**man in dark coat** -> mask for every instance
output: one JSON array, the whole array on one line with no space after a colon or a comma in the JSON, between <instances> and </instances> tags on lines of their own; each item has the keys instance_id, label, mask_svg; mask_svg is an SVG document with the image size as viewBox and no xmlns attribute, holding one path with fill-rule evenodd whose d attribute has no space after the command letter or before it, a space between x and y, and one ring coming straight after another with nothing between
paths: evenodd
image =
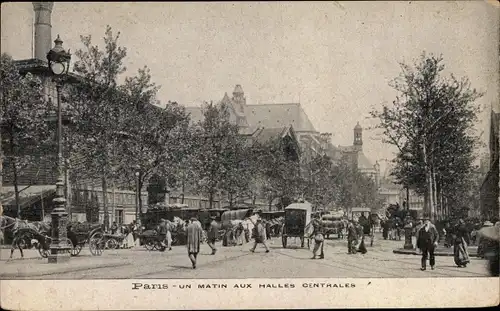
<instances>
[{"instance_id":1,"label":"man in dark coat","mask_svg":"<svg viewBox=\"0 0 500 311\"><path fill-rule=\"evenodd\" d=\"M431 269L434 270L435 264L435 258L434 251L437 246L439 237L438 232L436 228L430 221L429 217L425 217L424 224L420 229L417 234L417 247L422 251L421 266L421 270L424 271L426 270L426 262L429 257Z\"/></svg>"}]
</instances>

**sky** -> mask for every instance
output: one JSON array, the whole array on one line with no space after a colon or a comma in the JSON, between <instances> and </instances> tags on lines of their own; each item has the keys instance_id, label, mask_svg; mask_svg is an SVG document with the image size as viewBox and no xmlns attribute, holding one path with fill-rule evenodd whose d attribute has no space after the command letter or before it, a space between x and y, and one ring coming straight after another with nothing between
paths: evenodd
<instances>
[{"instance_id":1,"label":"sky","mask_svg":"<svg viewBox=\"0 0 500 311\"><path fill-rule=\"evenodd\" d=\"M498 46L499 30L499 6L483 1L467 1L375 2L287 2L136 3L132 2L120 3L55 3L52 15L52 37L61 36L65 48L74 51L83 47L79 35L92 35L94 44L102 45L106 24L121 32L119 43L129 51L125 62L128 69L125 75L132 76L145 65L149 66L154 81L161 87L157 97L161 102L176 101L187 106L198 105L204 101L221 100L225 92L231 94L236 84L242 84L248 104L300 102L318 132L331 132L334 145L351 145L353 140L353 128L358 121L364 128L364 153L374 162L378 159L384 171L386 160L393 157L394 148L383 144L375 131L367 130L377 122L369 117L369 111L394 100L396 94L388 83L400 73L399 62L412 63L423 51L443 56L448 74L452 73L458 77L467 76L474 87L486 94L475 103L483 109L477 127L485 143L487 138L488 112L492 104L498 102L499 68ZM32 3L1 3L1 52L9 53L16 59L31 58L33 12Z\"/></svg>"}]
</instances>

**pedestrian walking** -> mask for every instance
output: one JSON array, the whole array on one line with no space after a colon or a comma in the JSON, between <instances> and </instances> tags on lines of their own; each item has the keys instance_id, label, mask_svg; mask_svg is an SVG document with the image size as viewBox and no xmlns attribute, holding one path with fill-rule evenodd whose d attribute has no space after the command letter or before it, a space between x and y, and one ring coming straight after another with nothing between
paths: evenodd
<instances>
[{"instance_id":1,"label":"pedestrian walking","mask_svg":"<svg viewBox=\"0 0 500 311\"><path fill-rule=\"evenodd\" d=\"M315 214L312 223L313 231L310 238L314 238L314 242L315 242L313 250L313 255L312 259L316 259L317 253L320 248L321 250L319 259L324 259L324 239L323 230L320 219L320 215L319 214Z\"/></svg>"},{"instance_id":2,"label":"pedestrian walking","mask_svg":"<svg viewBox=\"0 0 500 311\"><path fill-rule=\"evenodd\" d=\"M216 220L216 216L212 216L211 218L211 222L210 222L207 234L208 242L207 241L208 246L212 249L212 255L216 255L215 254L217 250L215 246L216 241L218 234L219 229L219 225Z\"/></svg>"},{"instance_id":3,"label":"pedestrian walking","mask_svg":"<svg viewBox=\"0 0 500 311\"><path fill-rule=\"evenodd\" d=\"M348 223L347 231L348 247L348 254L356 254L357 252L358 237L355 222L356 221L352 220Z\"/></svg>"},{"instance_id":4,"label":"pedestrian walking","mask_svg":"<svg viewBox=\"0 0 500 311\"><path fill-rule=\"evenodd\" d=\"M434 253L437 246L437 242L439 237L438 232L435 226L430 221L429 217L425 217L424 221L424 225L417 234L417 247L421 250L422 254L421 263L421 270L424 271L426 270L426 264L428 258L430 262L431 269L434 270L435 264L435 255Z\"/></svg>"},{"instance_id":5,"label":"pedestrian walking","mask_svg":"<svg viewBox=\"0 0 500 311\"><path fill-rule=\"evenodd\" d=\"M200 245L202 238L203 230L200 223L195 217L193 217L187 227L187 245L188 255L190 260L192 264L193 269L196 269L196 264L197 256L200 250Z\"/></svg>"},{"instance_id":6,"label":"pedestrian walking","mask_svg":"<svg viewBox=\"0 0 500 311\"><path fill-rule=\"evenodd\" d=\"M454 248L454 260L455 264L459 267L463 267L465 268L470 261L469 256L467 249L467 246L470 242L468 231L466 227L465 223L461 218L455 231Z\"/></svg>"},{"instance_id":7,"label":"pedestrian walking","mask_svg":"<svg viewBox=\"0 0 500 311\"><path fill-rule=\"evenodd\" d=\"M266 253L268 253L269 249L266 242L266 234L264 224L263 226L262 221L259 217L256 222L254 229L254 246L249 250L254 253L256 246L257 248L257 244L262 243L266 249Z\"/></svg>"},{"instance_id":8,"label":"pedestrian walking","mask_svg":"<svg viewBox=\"0 0 500 311\"><path fill-rule=\"evenodd\" d=\"M364 240L365 235L364 234L364 227L358 222L356 222L356 230L358 238L358 244L356 248L357 250L357 252L361 252L363 254L367 253L367 251Z\"/></svg>"}]
</instances>

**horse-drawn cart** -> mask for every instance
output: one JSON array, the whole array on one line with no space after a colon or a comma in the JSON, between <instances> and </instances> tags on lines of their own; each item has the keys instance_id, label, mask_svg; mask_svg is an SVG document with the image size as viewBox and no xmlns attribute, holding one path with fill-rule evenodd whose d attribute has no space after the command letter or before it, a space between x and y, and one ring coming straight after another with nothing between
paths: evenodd
<instances>
[{"instance_id":1,"label":"horse-drawn cart","mask_svg":"<svg viewBox=\"0 0 500 311\"><path fill-rule=\"evenodd\" d=\"M307 228L311 221L312 209L312 204L305 202L303 203L293 203L285 208L285 215L283 227L282 232L282 243L284 248L288 247L287 246L288 238L291 237L300 238L301 243L301 247L304 247L306 238L307 240L307 247L309 248L310 240L308 236Z\"/></svg>"},{"instance_id":2,"label":"horse-drawn cart","mask_svg":"<svg viewBox=\"0 0 500 311\"><path fill-rule=\"evenodd\" d=\"M146 249L151 251L154 250L158 250L162 252L166 250L166 247L161 242L165 239L165 235L160 234L155 230L145 230L140 236L140 238L142 242Z\"/></svg>"},{"instance_id":3,"label":"horse-drawn cart","mask_svg":"<svg viewBox=\"0 0 500 311\"><path fill-rule=\"evenodd\" d=\"M68 228L67 235L72 244L72 248L70 252L72 256L78 256L85 244L88 244L90 252L94 256L101 256L111 235L105 235L101 224L95 223L97 224L85 223L69 223Z\"/></svg>"},{"instance_id":4,"label":"horse-drawn cart","mask_svg":"<svg viewBox=\"0 0 500 311\"><path fill-rule=\"evenodd\" d=\"M343 238L343 231L347 226L347 225L343 219L343 212L339 212L341 213L332 213L324 214L321 218L322 226L323 224L325 238L327 239L332 235L337 235L339 239Z\"/></svg>"}]
</instances>

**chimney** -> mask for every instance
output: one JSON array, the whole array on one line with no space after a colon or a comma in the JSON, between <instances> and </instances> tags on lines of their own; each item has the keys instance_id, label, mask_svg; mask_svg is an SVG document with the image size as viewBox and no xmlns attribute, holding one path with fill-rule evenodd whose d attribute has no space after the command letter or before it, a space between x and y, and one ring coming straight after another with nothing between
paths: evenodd
<instances>
[{"instance_id":1,"label":"chimney","mask_svg":"<svg viewBox=\"0 0 500 311\"><path fill-rule=\"evenodd\" d=\"M52 2L33 2L33 7L35 15L35 20L34 25L35 29L34 34L34 52L35 58L47 62L47 54L51 48L52 39L51 34L51 15L54 3Z\"/></svg>"}]
</instances>

